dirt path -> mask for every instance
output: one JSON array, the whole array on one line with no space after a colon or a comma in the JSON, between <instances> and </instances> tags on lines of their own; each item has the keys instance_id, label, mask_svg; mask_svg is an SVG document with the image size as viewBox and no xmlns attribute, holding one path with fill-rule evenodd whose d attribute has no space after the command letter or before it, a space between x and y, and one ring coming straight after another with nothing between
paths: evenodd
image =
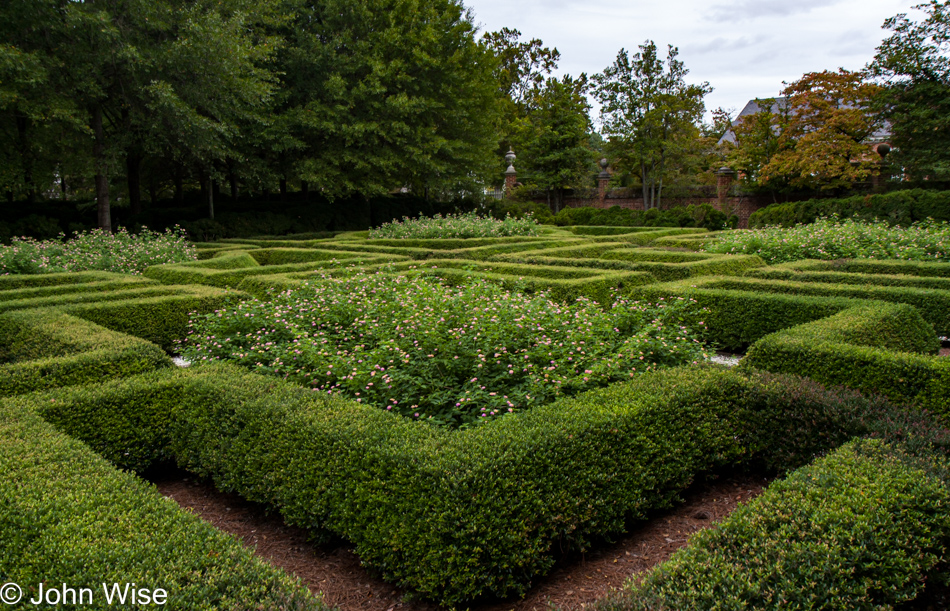
<instances>
[{"instance_id":1,"label":"dirt path","mask_svg":"<svg viewBox=\"0 0 950 611\"><path fill-rule=\"evenodd\" d=\"M179 473L162 476L154 480L160 492L219 528L238 537L261 557L297 576L313 591L323 592L327 602L343 611L440 611L441 607L429 603L404 600L404 593L370 574L361 566L359 558L347 547L320 547L309 543L305 531L284 525L280 516L267 516L260 507L236 496L217 492L211 485ZM632 575L666 560L685 543L690 535L725 517L740 504L760 494L768 481L760 477L728 476L714 482L696 485L686 492L684 504L673 510L657 515L612 545L605 545L585 557L562 558L551 574L539 581L523 600L495 601L472 605L472 611L547 611L554 605L563 610L582 609L611 590L618 588Z\"/></svg>"}]
</instances>

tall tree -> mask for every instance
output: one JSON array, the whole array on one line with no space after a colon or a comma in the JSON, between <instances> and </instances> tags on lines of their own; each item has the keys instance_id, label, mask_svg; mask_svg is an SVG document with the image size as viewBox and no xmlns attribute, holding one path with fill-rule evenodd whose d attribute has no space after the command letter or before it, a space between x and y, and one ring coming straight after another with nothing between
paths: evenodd
<instances>
[{"instance_id":1,"label":"tall tree","mask_svg":"<svg viewBox=\"0 0 950 611\"><path fill-rule=\"evenodd\" d=\"M590 145L591 124L589 115L590 105L586 96L588 81L585 74L576 79L566 75L563 79L549 78L541 89L537 89L527 102L527 117L519 139L519 144L524 166L530 177L530 184L545 190L554 213L558 212L563 205L565 189L583 182L592 169L596 156Z\"/></svg>"},{"instance_id":2,"label":"tall tree","mask_svg":"<svg viewBox=\"0 0 950 611\"><path fill-rule=\"evenodd\" d=\"M40 64L57 67L47 71L43 85L47 100L69 100L75 110L74 136L86 139L91 153L100 228L111 229L110 177L126 172L135 192L139 157L148 150L174 150L204 159L218 157L227 149L227 141L236 136L232 119L246 107L258 105L268 95L267 74L257 63L270 52L267 40L258 38L250 25L270 13L265 0L89 0L74 2L67 0L34 0L32 9L20 11L19 0L0 5L0 28L15 35L4 40L19 53L41 58ZM30 89L19 86L18 95L22 98Z\"/></svg>"},{"instance_id":3,"label":"tall tree","mask_svg":"<svg viewBox=\"0 0 950 611\"><path fill-rule=\"evenodd\" d=\"M791 140L783 137L787 129L790 116L789 105L786 98L763 98L754 100L759 110L737 119L730 128L735 140L735 146L729 153L728 159L731 166L740 172L740 176L746 188L755 191L768 191L774 196L788 186L786 178L774 171L765 179L763 173L765 169L778 153L793 145Z\"/></svg>"},{"instance_id":4,"label":"tall tree","mask_svg":"<svg viewBox=\"0 0 950 611\"><path fill-rule=\"evenodd\" d=\"M887 20L882 27L894 32L878 46L876 57L869 66L871 73L883 80L885 87L877 101L890 125L891 142L894 146L893 161L908 179L920 181L930 179L950 180L950 0L932 1L913 7L926 15L921 21L912 21L904 12Z\"/></svg>"},{"instance_id":5,"label":"tall tree","mask_svg":"<svg viewBox=\"0 0 950 611\"><path fill-rule=\"evenodd\" d=\"M774 180L787 180L792 187L830 190L850 187L854 183L868 180L879 168L879 158L872 150L868 140L881 127L881 119L869 108L880 87L866 81L864 73L841 70L836 72L826 71L805 74L801 79L787 86L783 92L788 98L788 112L785 124L775 126L778 136L777 151L761 169L760 180L767 182Z\"/></svg>"},{"instance_id":6,"label":"tall tree","mask_svg":"<svg viewBox=\"0 0 950 611\"><path fill-rule=\"evenodd\" d=\"M712 89L708 83L688 84L684 81L688 71L678 58L678 49L669 45L666 60L660 57L654 42L648 40L632 55L621 49L613 65L593 77L595 96L601 104L601 118L604 134L609 140L609 148L613 153L615 166L635 171L640 177L645 208L660 206L665 176L678 158L684 155L689 147L690 138L705 110L703 99Z\"/></svg>"},{"instance_id":7,"label":"tall tree","mask_svg":"<svg viewBox=\"0 0 950 611\"><path fill-rule=\"evenodd\" d=\"M332 198L358 194L368 196L387 193L404 186L425 194L472 189L494 166L496 92L489 86L495 62L490 52L475 39L475 28L468 13L457 0L320 0L288 0L296 18L284 31L288 43L279 56L284 96L277 126L296 177L318 187L323 196Z\"/></svg>"}]
</instances>

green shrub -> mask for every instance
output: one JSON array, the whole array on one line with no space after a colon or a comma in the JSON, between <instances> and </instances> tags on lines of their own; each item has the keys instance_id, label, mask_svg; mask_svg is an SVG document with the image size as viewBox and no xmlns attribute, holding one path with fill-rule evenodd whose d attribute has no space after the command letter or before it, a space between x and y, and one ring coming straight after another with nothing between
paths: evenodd
<instances>
[{"instance_id":1,"label":"green shrub","mask_svg":"<svg viewBox=\"0 0 950 611\"><path fill-rule=\"evenodd\" d=\"M170 351L176 347L178 341L187 335L190 312L212 312L232 301L247 297L243 293L208 287L195 286L191 287L180 287L179 293L166 296L84 304L74 304L61 308L66 312L118 332L135 336L157 344L166 351Z\"/></svg>"},{"instance_id":2,"label":"green shrub","mask_svg":"<svg viewBox=\"0 0 950 611\"><path fill-rule=\"evenodd\" d=\"M748 278L723 278L706 282L707 288L789 294L800 296L816 296L837 298L841 297L909 304L915 306L924 318L933 325L939 335L950 336L950 292L942 290L894 286L816 283Z\"/></svg>"},{"instance_id":3,"label":"green shrub","mask_svg":"<svg viewBox=\"0 0 950 611\"><path fill-rule=\"evenodd\" d=\"M795 373L807 376L823 384L834 385L840 384L870 394L879 393L896 400L916 402L944 417L950 416L950 396L945 391L950 375L950 361L920 355L935 353L939 345L931 325L925 322L914 308L904 305L880 304L850 309L828 318L795 327L765 337L754 343L740 365L780 373Z\"/></svg>"},{"instance_id":4,"label":"green shrub","mask_svg":"<svg viewBox=\"0 0 950 611\"><path fill-rule=\"evenodd\" d=\"M150 283L133 284L125 288L108 291L85 291L79 290L65 293L18 299L0 300L0 312L22 309L57 307L68 307L79 304L135 300L152 297L179 295L190 291L190 287L180 286L169 286L148 282ZM80 288L84 285L72 285Z\"/></svg>"},{"instance_id":5,"label":"green shrub","mask_svg":"<svg viewBox=\"0 0 950 611\"><path fill-rule=\"evenodd\" d=\"M772 227L723 233L715 240L706 244L703 249L708 252L759 255L770 264L806 259L818 259L831 260L848 258L871 259L892 259L926 261L950 261L950 223L920 222L905 228L890 225L882 221L862 222L833 218L819 220L809 225L800 225L790 228Z\"/></svg>"},{"instance_id":6,"label":"green shrub","mask_svg":"<svg viewBox=\"0 0 950 611\"><path fill-rule=\"evenodd\" d=\"M339 394L407 416L453 427L483 422L661 367L693 362L703 357L699 341L702 326L686 327L678 322L690 305L682 300L663 302L654 307L617 300L606 310L589 300L561 306L543 294L533 297L508 292L493 283L474 282L455 289L417 278L360 274L340 279L327 278L293 292L279 294L266 302L252 300L193 319L182 353L189 360L223 359L289 379L324 392ZM582 273L577 268L547 268L548 272ZM517 268L521 266L494 264L486 268Z\"/></svg>"},{"instance_id":7,"label":"green shrub","mask_svg":"<svg viewBox=\"0 0 950 611\"><path fill-rule=\"evenodd\" d=\"M0 364L0 396L14 395L37 390L77 384L97 383L110 379L119 378L171 365L171 360L158 346L124 334L113 332L86 321L55 310L24 310L0 314Z\"/></svg>"},{"instance_id":8,"label":"green shrub","mask_svg":"<svg viewBox=\"0 0 950 611\"><path fill-rule=\"evenodd\" d=\"M153 287L159 285L156 281L138 276L121 275L119 279L115 280L97 281L78 283L5 290L0 289L0 301L10 301L39 299L77 293L98 293L135 288Z\"/></svg>"},{"instance_id":9,"label":"green shrub","mask_svg":"<svg viewBox=\"0 0 950 611\"><path fill-rule=\"evenodd\" d=\"M560 226L586 225L595 226L679 227L700 227L712 230L719 230L729 226L734 227L738 219L733 220L710 204L706 203L698 205L679 206L663 210L653 209L645 211L625 209L615 206L606 209L587 207L562 209L554 218L554 222Z\"/></svg>"},{"instance_id":10,"label":"green shrub","mask_svg":"<svg viewBox=\"0 0 950 611\"><path fill-rule=\"evenodd\" d=\"M240 258L246 257L256 264L253 266L217 269L194 265L170 265L151 267L145 270L145 275L166 284L195 284L213 286L221 288L231 288L239 286L246 278L271 274L283 274L297 272L315 272L319 270L342 268L370 262L376 263L404 259L393 255L346 254L340 253L338 257L299 263L259 266L253 258L246 254ZM197 263L206 263L204 260Z\"/></svg>"},{"instance_id":11,"label":"green shrub","mask_svg":"<svg viewBox=\"0 0 950 611\"><path fill-rule=\"evenodd\" d=\"M376 229L370 229L370 239L410 239L498 237L519 235L524 236L539 235L540 226L529 214L519 218L507 216L502 220L479 216L475 211L456 215L448 214L444 216L438 214L431 218L410 219L406 217L400 222L385 223Z\"/></svg>"},{"instance_id":12,"label":"green shrub","mask_svg":"<svg viewBox=\"0 0 950 611\"><path fill-rule=\"evenodd\" d=\"M915 598L940 563L947 561L947 543L950 538L950 515L946 510L950 497L946 483L928 472L935 467L879 441L857 441L773 484L761 496L734 511L718 528L704 530L693 536L689 546L655 569L640 583L596 607L602 611L614 610L745 609L884 609ZM944 459L937 468L946 469Z\"/></svg>"},{"instance_id":13,"label":"green shrub","mask_svg":"<svg viewBox=\"0 0 950 611\"><path fill-rule=\"evenodd\" d=\"M848 259L840 259L832 261L810 260L802 260L773 266L773 269L820 272L825 271L847 273L878 274L908 275L945 278L950 277L950 263L886 260Z\"/></svg>"},{"instance_id":14,"label":"green shrub","mask_svg":"<svg viewBox=\"0 0 950 611\"><path fill-rule=\"evenodd\" d=\"M950 435L914 410L844 390L826 390L807 380L704 368L666 370L559 401L474 429L455 432L424 426L383 411L229 367L199 365L185 370L173 369L108 384L56 391L21 399L70 434L89 436L92 447L120 465L144 469L151 461L170 457L199 475L213 477L218 487L279 509L288 523L346 537L365 564L394 584L446 604L458 604L482 595L515 596L552 568L557 551L583 550L657 508L668 507L697 473L721 465L753 462L783 469L803 463L857 435L873 435L888 440L906 440L920 454L950 450Z\"/></svg>"},{"instance_id":15,"label":"green shrub","mask_svg":"<svg viewBox=\"0 0 950 611\"><path fill-rule=\"evenodd\" d=\"M97 229L74 234L70 240L57 239L40 242L30 238L13 238L9 246L0 246L0 274L31 274L94 270L139 274L148 266L160 264L193 260L197 258L194 247L187 243L184 232L177 227L161 233L152 232L144 228L133 235L121 227L115 234Z\"/></svg>"},{"instance_id":16,"label":"green shrub","mask_svg":"<svg viewBox=\"0 0 950 611\"><path fill-rule=\"evenodd\" d=\"M873 274L834 272L814 272L800 271L775 267L769 267L762 269L754 269L747 272L747 276L764 279L775 280L785 280L797 282L811 282L824 283L906 287L924 289L936 289L946 291L950 290L950 278L891 274Z\"/></svg>"},{"instance_id":17,"label":"green shrub","mask_svg":"<svg viewBox=\"0 0 950 611\"><path fill-rule=\"evenodd\" d=\"M630 298L651 301L671 297L686 297L696 301L697 306L707 310L702 317L706 324L708 341L727 350L740 351L766 335L797 325L827 317L849 308L870 303L866 300L843 297L821 297L795 295L790 291L758 292L752 287L739 283L722 286L729 279L719 276L711 276L637 287L629 291Z\"/></svg>"},{"instance_id":18,"label":"green shrub","mask_svg":"<svg viewBox=\"0 0 950 611\"><path fill-rule=\"evenodd\" d=\"M102 610L115 608L106 602L101 583L137 584L141 588L166 590L168 607L183 610L286 609L327 609L301 583L253 556L236 538L225 534L161 496L151 485L112 467L81 442L69 439L26 408L8 402L0 405L0 463L7 475L0 480L0 570L5 582L20 583L26 602L37 595L36 584L45 581L48 588L64 583L76 590L91 588L94 597L86 609Z\"/></svg>"},{"instance_id":19,"label":"green shrub","mask_svg":"<svg viewBox=\"0 0 950 611\"><path fill-rule=\"evenodd\" d=\"M122 281L128 279L128 275L109 272L93 272L74 272L26 275L0 275L0 291L68 285L75 285L93 282Z\"/></svg>"},{"instance_id":20,"label":"green shrub","mask_svg":"<svg viewBox=\"0 0 950 611\"><path fill-rule=\"evenodd\" d=\"M932 191L920 189L914 189L881 194L859 195L846 198L811 200L778 204L773 204L755 212L750 216L749 226L753 228L780 225L788 228L800 223L812 223L820 218L836 215L842 218L852 218L866 220L882 219L894 224L907 225L930 218L940 221L950 221L950 191Z\"/></svg>"}]
</instances>

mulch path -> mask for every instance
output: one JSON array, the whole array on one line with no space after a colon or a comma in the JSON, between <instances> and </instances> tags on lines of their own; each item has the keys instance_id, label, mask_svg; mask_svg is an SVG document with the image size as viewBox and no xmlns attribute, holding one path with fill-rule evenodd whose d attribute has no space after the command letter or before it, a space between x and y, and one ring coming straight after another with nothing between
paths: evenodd
<instances>
[{"instance_id":1,"label":"mulch path","mask_svg":"<svg viewBox=\"0 0 950 611\"><path fill-rule=\"evenodd\" d=\"M266 514L261 506L245 501L236 495L219 493L209 483L200 481L182 472L170 472L152 477L160 492L222 530L238 537L261 558L297 576L314 592L322 592L326 602L342 611L441 611L442 607L431 603L407 600L404 592L375 577L362 567L359 559L348 546L318 546L309 542L306 531L285 525L279 516ZM657 514L614 543L602 545L587 555L561 558L552 573L537 582L524 599L480 602L471 606L471 611L548 611L555 606L565 611L583 608L624 583L631 576L666 560L678 549L685 545L690 535L717 522L734 510L738 504L752 499L763 491L769 480L753 475L728 475L714 481L697 483L684 493L684 503L673 510Z\"/></svg>"}]
</instances>

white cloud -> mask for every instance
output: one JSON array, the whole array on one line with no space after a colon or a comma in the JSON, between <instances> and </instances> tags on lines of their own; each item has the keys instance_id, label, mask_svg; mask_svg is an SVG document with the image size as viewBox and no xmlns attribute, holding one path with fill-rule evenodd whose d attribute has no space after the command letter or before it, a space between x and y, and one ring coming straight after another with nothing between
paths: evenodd
<instances>
[{"instance_id":1,"label":"white cloud","mask_svg":"<svg viewBox=\"0 0 950 611\"><path fill-rule=\"evenodd\" d=\"M633 51L648 38L663 49L668 43L678 47L692 82L708 81L716 90L706 98L707 109L720 106L741 108L748 99L778 95L783 81L793 82L807 72L844 68L859 69L872 59L876 47L887 33L880 28L886 18L907 11L921 0L740 0L727 4L725 0L718 0L711 6L709 0L665 0L661 2L642 0L463 0L474 12L476 22L489 31L507 27L519 29L526 38L538 38L561 52L560 74L598 73L613 62L620 47Z\"/></svg>"}]
</instances>

